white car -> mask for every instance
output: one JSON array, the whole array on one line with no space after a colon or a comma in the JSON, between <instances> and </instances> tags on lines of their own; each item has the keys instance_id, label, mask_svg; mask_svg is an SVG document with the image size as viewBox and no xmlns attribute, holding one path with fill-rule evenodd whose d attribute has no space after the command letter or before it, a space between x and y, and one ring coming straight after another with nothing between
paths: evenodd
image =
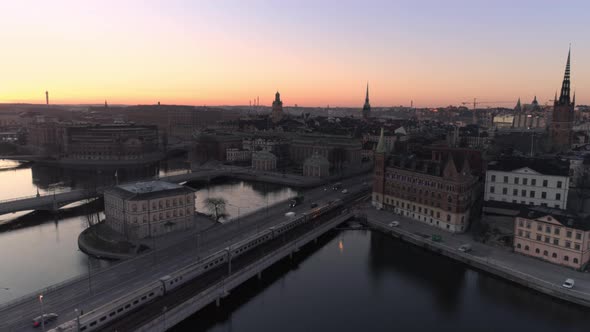
<instances>
[{"instance_id":1,"label":"white car","mask_svg":"<svg viewBox=\"0 0 590 332\"><path fill-rule=\"evenodd\" d=\"M346 190L345 188L343 191L342 189L342 194L347 194L348 192L347 188Z\"/></svg>"},{"instance_id":2,"label":"white car","mask_svg":"<svg viewBox=\"0 0 590 332\"><path fill-rule=\"evenodd\" d=\"M397 227L399 226L399 222L397 221L393 221L388 224L390 227Z\"/></svg>"},{"instance_id":3,"label":"white car","mask_svg":"<svg viewBox=\"0 0 590 332\"><path fill-rule=\"evenodd\" d=\"M569 278L565 280L565 281L562 285L562 287L566 288L571 289L574 287L575 283L574 279Z\"/></svg>"},{"instance_id":4,"label":"white car","mask_svg":"<svg viewBox=\"0 0 590 332\"><path fill-rule=\"evenodd\" d=\"M472 250L471 245L469 244L465 244L461 245L458 249L459 251L464 252L468 252Z\"/></svg>"}]
</instances>

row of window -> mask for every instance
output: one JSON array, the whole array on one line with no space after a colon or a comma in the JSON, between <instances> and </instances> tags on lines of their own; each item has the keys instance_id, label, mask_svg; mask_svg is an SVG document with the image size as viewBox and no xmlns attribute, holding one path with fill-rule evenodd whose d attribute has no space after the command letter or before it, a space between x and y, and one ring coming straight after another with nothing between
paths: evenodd
<instances>
[{"instance_id":1,"label":"row of window","mask_svg":"<svg viewBox=\"0 0 590 332\"><path fill-rule=\"evenodd\" d=\"M551 234L553 230L553 234L558 235L560 234L561 228L562 227L549 225L548 224L544 226L545 232L545 233L550 234ZM528 229L531 229L532 223L531 221L527 221L525 222L524 220L520 219L518 223L519 228L520 227L524 227ZM566 237L568 238L572 238L574 232L570 230L566 230ZM575 235L575 239L578 240L582 240L582 232L576 232ZM543 224L538 222L537 227L537 231L542 232L543 230Z\"/></svg>"},{"instance_id":2,"label":"row of window","mask_svg":"<svg viewBox=\"0 0 590 332\"><path fill-rule=\"evenodd\" d=\"M406 213L409 217L410 212L418 212L418 214L424 213L426 215L430 214L431 217L434 217L434 209L423 208L419 206L417 208L416 205L398 201L399 200L390 199L386 197L384 203L399 207L402 209L407 209ZM436 218L440 219L441 217L440 211L436 211ZM451 215L447 214L446 218L449 223L451 220ZM461 218L461 223L464 224L464 215ZM416 218L415 213L412 213L412 218ZM417 219L422 220L420 215L419 214ZM433 223L432 218L430 218L430 223ZM427 217L424 217L424 221L427 221ZM437 223L438 226L438 220Z\"/></svg>"},{"instance_id":3,"label":"row of window","mask_svg":"<svg viewBox=\"0 0 590 332\"><path fill-rule=\"evenodd\" d=\"M187 199L180 198L166 199L165 202L162 200L158 201L157 205L156 202L152 202L152 210L154 210L158 208L158 207L161 209L165 207L175 207L178 205L182 205L184 200L187 204L188 204L192 203L194 199L189 196L185 198ZM131 208L133 212L137 212L139 208L139 204L133 203L131 207ZM147 204L145 203L144 202L141 206L142 211L146 211L147 209Z\"/></svg>"},{"instance_id":4,"label":"row of window","mask_svg":"<svg viewBox=\"0 0 590 332\"><path fill-rule=\"evenodd\" d=\"M568 262L569 262L569 256L565 255L563 257L563 261ZM548 257L549 254L547 250L544 250L542 255ZM574 264L578 264L579 262L578 258L573 258L573 262ZM555 252L551 254L552 258L556 258L559 256ZM528 245L525 245L524 248L525 251L529 251L529 249L530 249ZM536 248L535 251L536 254L540 254L540 249ZM520 243L518 243L517 246L518 249L521 249L522 247Z\"/></svg>"},{"instance_id":5,"label":"row of window","mask_svg":"<svg viewBox=\"0 0 590 332\"><path fill-rule=\"evenodd\" d=\"M551 244L558 246L560 245L559 240L558 238L552 238L548 236L544 236L540 234L536 234L536 240L540 242L543 241L546 243ZM528 231L518 230L518 236L519 236L527 238L531 239L531 233ZM564 241L564 247L567 248L572 248L572 242L568 241ZM581 248L581 244L577 243L574 243L574 249L579 251Z\"/></svg>"},{"instance_id":6,"label":"row of window","mask_svg":"<svg viewBox=\"0 0 590 332\"><path fill-rule=\"evenodd\" d=\"M534 198L536 197L536 193L533 189L528 192L530 198ZM523 189L520 192L520 193L522 197L527 197L527 190ZM508 188L504 187L502 189L502 194L504 195L508 195ZM561 200L561 193L556 193L555 196L555 200ZM518 196L518 189L513 189L512 191L512 195L514 196ZM541 198L543 199L547 199L547 193L545 192L541 192ZM495 188L494 186L490 186L490 188L489 192L491 193L495 193Z\"/></svg>"},{"instance_id":7,"label":"row of window","mask_svg":"<svg viewBox=\"0 0 590 332\"><path fill-rule=\"evenodd\" d=\"M168 218L175 217L184 216L184 210L180 209L176 210L171 211L173 212L168 211L165 213L153 214L152 218L152 222L153 221L163 220ZM143 215L143 221L144 223L148 221L148 219L147 215ZM133 220L134 224L138 222L138 218L134 216L132 220ZM186 209L186 214L190 216L190 209Z\"/></svg>"},{"instance_id":8,"label":"row of window","mask_svg":"<svg viewBox=\"0 0 590 332\"><path fill-rule=\"evenodd\" d=\"M520 178L518 177L514 177L513 182L515 184L519 185L520 183ZM528 185L528 178L522 178L522 185ZM531 186L535 186L537 185L536 181L538 180L534 179L531 179L530 184ZM504 175L503 179L503 183L509 183L509 177ZM548 179L547 181L546 179L542 181L542 186L544 187L548 187ZM563 182L561 181L557 181L556 187L558 188L562 188ZM496 182L496 175L491 175L491 180L492 182Z\"/></svg>"},{"instance_id":9,"label":"row of window","mask_svg":"<svg viewBox=\"0 0 590 332\"><path fill-rule=\"evenodd\" d=\"M538 205L542 206L547 207L548 205L549 204L543 202ZM526 205L528 203L524 200L522 200L521 199L520 204ZM559 204L554 204L554 207L559 209L562 206ZM534 201L530 201L529 200L528 205L535 205L535 203ZM490 196L489 199L489 201L494 201L495 199L494 197ZM518 202L518 200L514 199L513 198L512 203L517 204ZM504 202L508 201L505 198L500 199Z\"/></svg>"}]
</instances>

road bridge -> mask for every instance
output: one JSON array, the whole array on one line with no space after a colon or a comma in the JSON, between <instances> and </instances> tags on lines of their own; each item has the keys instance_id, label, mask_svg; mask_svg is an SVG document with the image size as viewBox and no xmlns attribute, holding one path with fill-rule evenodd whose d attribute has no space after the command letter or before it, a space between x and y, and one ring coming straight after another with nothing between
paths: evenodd
<instances>
[{"instance_id":1,"label":"road bridge","mask_svg":"<svg viewBox=\"0 0 590 332\"><path fill-rule=\"evenodd\" d=\"M39 294L43 294L45 312L57 312L60 316L56 324L61 324L75 318L74 309L81 309L85 312L110 302L114 299L157 279L192 263L199 259L229 246L235 242L256 234L288 219L284 212L291 211L299 215L310 210L310 206L307 202L321 205L338 198L351 197L358 192L367 193L370 187L366 183L370 176L362 175L341 181L349 191L349 195L334 191L324 191L324 187L306 191L306 203L291 209L285 204L279 204L241 218L240 223L232 222L217 225L201 232L186 232L186 238L163 246L132 259L121 262L107 268L101 268L72 278L0 305L0 331L34 331L31 325L31 319L40 314Z\"/></svg>"}]
</instances>

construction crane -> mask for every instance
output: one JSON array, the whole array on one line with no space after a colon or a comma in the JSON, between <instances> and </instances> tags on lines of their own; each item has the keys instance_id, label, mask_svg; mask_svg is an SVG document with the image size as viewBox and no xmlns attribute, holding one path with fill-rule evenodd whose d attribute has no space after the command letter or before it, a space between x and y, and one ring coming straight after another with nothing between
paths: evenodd
<instances>
[{"instance_id":1,"label":"construction crane","mask_svg":"<svg viewBox=\"0 0 590 332\"><path fill-rule=\"evenodd\" d=\"M476 100L478 99L474 97L473 102L461 102L462 105L473 105L473 109L474 111L477 107L477 105L484 104L501 104L514 103L514 101L487 101L481 102Z\"/></svg>"}]
</instances>

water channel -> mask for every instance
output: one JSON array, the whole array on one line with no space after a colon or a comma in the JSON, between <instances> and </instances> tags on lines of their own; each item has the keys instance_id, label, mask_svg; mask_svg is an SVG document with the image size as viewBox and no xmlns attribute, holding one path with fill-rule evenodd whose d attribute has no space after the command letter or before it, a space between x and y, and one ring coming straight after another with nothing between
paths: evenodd
<instances>
[{"instance_id":1,"label":"water channel","mask_svg":"<svg viewBox=\"0 0 590 332\"><path fill-rule=\"evenodd\" d=\"M207 331L211 332L234 331L340 331L527 331L587 331L590 320L589 310L552 299L483 273L469 269L463 265L399 241L380 233L360 230L334 231L314 246L301 249L293 261L287 259L263 272L262 281L254 278L231 292L231 296L223 300L219 309L212 304L175 327L170 331Z\"/></svg>"},{"instance_id":2,"label":"water channel","mask_svg":"<svg viewBox=\"0 0 590 332\"><path fill-rule=\"evenodd\" d=\"M78 249L77 240L79 233L87 227L87 209L83 207L73 211L66 210L54 215L48 212L28 212L0 215L0 244L0 303L28 294L42 288L116 262L90 258ZM59 183L59 190L68 190L72 188L87 188L97 183L104 185L114 183L114 170L102 171L67 170L54 167L31 165L19 166L19 164L7 161L0 161L0 185L0 200L18 197L35 195L38 187L41 194L51 192L53 183ZM280 186L268 185L252 182L235 181L230 179L221 179L210 184L190 183L196 191L195 205L198 212L209 213L203 201L209 197L222 197L226 199L228 220L234 219L241 215L254 211L296 195L294 190ZM172 174L186 172L185 165L177 160L171 160L159 165L132 170L119 170L117 174L125 180L130 180L158 174L162 176ZM102 213L99 205L93 209ZM18 225L17 229L10 229L11 225Z\"/></svg>"}]
</instances>

